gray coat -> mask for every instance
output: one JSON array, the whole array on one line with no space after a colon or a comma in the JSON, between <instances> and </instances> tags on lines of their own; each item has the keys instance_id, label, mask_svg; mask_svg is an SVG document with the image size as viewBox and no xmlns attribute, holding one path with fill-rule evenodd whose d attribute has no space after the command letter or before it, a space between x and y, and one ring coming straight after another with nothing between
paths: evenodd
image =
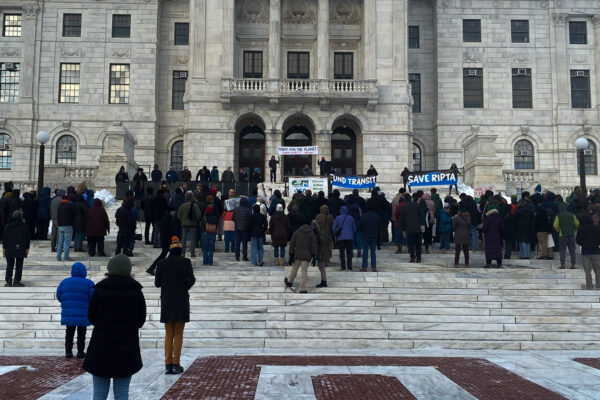
<instances>
[{"instance_id":1,"label":"gray coat","mask_svg":"<svg viewBox=\"0 0 600 400\"><path fill-rule=\"evenodd\" d=\"M470 235L471 221L470 216L468 212L464 212L454 217L452 221L452 229L454 233L454 243L468 245L470 242Z\"/></svg>"},{"instance_id":2,"label":"gray coat","mask_svg":"<svg viewBox=\"0 0 600 400\"><path fill-rule=\"evenodd\" d=\"M50 207L50 211L51 217L54 221L55 220L57 219L58 207L60 205L62 198L66 193L66 191L61 189L57 191L57 195L51 200Z\"/></svg>"}]
</instances>

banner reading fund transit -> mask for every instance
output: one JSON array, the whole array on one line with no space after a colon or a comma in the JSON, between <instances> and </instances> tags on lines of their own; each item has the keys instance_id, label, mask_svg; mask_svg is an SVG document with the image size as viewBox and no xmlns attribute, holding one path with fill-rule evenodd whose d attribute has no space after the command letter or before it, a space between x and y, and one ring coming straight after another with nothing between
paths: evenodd
<instances>
[{"instance_id":1,"label":"banner reading fund transit","mask_svg":"<svg viewBox=\"0 0 600 400\"><path fill-rule=\"evenodd\" d=\"M374 176L363 177L351 176L346 177L333 175L332 178L332 186L336 186L349 189L363 189L372 188L376 186L376 177Z\"/></svg>"},{"instance_id":2,"label":"banner reading fund transit","mask_svg":"<svg viewBox=\"0 0 600 400\"><path fill-rule=\"evenodd\" d=\"M314 155L318 154L318 146L306 146L288 147L278 146L277 149L278 155Z\"/></svg>"},{"instance_id":3,"label":"banner reading fund transit","mask_svg":"<svg viewBox=\"0 0 600 400\"><path fill-rule=\"evenodd\" d=\"M295 177L289 177L289 186L290 196L299 191L300 191L304 194L306 190L310 190L314 193L321 191L328 193L328 179L326 178Z\"/></svg>"},{"instance_id":4,"label":"banner reading fund transit","mask_svg":"<svg viewBox=\"0 0 600 400\"><path fill-rule=\"evenodd\" d=\"M441 171L433 171L411 172L408 178L408 183L411 187L416 186L438 186L453 185L458 183L458 177L454 171L450 170L443 170Z\"/></svg>"}]
</instances>

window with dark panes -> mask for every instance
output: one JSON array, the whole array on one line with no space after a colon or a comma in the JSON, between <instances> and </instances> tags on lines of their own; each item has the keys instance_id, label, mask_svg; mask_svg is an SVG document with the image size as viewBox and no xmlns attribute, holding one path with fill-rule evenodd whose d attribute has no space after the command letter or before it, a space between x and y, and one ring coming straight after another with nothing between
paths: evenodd
<instances>
[{"instance_id":1,"label":"window with dark panes","mask_svg":"<svg viewBox=\"0 0 600 400\"><path fill-rule=\"evenodd\" d=\"M3 37L21 37L22 31L22 14L3 14Z\"/></svg>"},{"instance_id":2,"label":"window with dark panes","mask_svg":"<svg viewBox=\"0 0 600 400\"><path fill-rule=\"evenodd\" d=\"M350 80L353 79L353 53L349 52L335 52L334 55L334 79L346 79Z\"/></svg>"},{"instance_id":3,"label":"window with dark panes","mask_svg":"<svg viewBox=\"0 0 600 400\"><path fill-rule=\"evenodd\" d=\"M177 45L189 45L189 23L175 23L174 28L174 44Z\"/></svg>"},{"instance_id":4,"label":"window with dark panes","mask_svg":"<svg viewBox=\"0 0 600 400\"><path fill-rule=\"evenodd\" d=\"M411 84L412 90L412 94L414 102L412 109L413 113L421 113L421 74L409 74L409 80Z\"/></svg>"},{"instance_id":5,"label":"window with dark panes","mask_svg":"<svg viewBox=\"0 0 600 400\"><path fill-rule=\"evenodd\" d=\"M481 42L481 19L463 19L463 42Z\"/></svg>"},{"instance_id":6,"label":"window with dark panes","mask_svg":"<svg viewBox=\"0 0 600 400\"><path fill-rule=\"evenodd\" d=\"M63 37L81 37L81 31L82 15L80 14L63 14Z\"/></svg>"},{"instance_id":7,"label":"window with dark panes","mask_svg":"<svg viewBox=\"0 0 600 400\"><path fill-rule=\"evenodd\" d=\"M483 98L483 70L480 68L465 68L463 71L463 86L464 108L483 108L484 103Z\"/></svg>"},{"instance_id":8,"label":"window with dark panes","mask_svg":"<svg viewBox=\"0 0 600 400\"><path fill-rule=\"evenodd\" d=\"M287 58L288 60L288 70L287 75L288 79L309 79L310 73L309 74L310 66L310 57L309 52L288 52Z\"/></svg>"},{"instance_id":9,"label":"window with dark panes","mask_svg":"<svg viewBox=\"0 0 600 400\"><path fill-rule=\"evenodd\" d=\"M0 133L0 169L11 169L12 165L12 144L11 137L4 133Z\"/></svg>"},{"instance_id":10,"label":"window with dark panes","mask_svg":"<svg viewBox=\"0 0 600 400\"><path fill-rule=\"evenodd\" d=\"M587 44L587 25L585 21L569 21L569 36L570 44Z\"/></svg>"},{"instance_id":11,"label":"window with dark panes","mask_svg":"<svg viewBox=\"0 0 600 400\"><path fill-rule=\"evenodd\" d=\"M514 169L534 169L534 150L533 146L530 141L524 140L520 140L515 144L514 153Z\"/></svg>"},{"instance_id":12,"label":"window with dark panes","mask_svg":"<svg viewBox=\"0 0 600 400\"><path fill-rule=\"evenodd\" d=\"M79 103L80 76L80 63L63 63L60 65L59 98L59 103Z\"/></svg>"},{"instance_id":13,"label":"window with dark panes","mask_svg":"<svg viewBox=\"0 0 600 400\"><path fill-rule=\"evenodd\" d=\"M413 172L417 172L422 171L422 155L420 147L416 144L413 143Z\"/></svg>"},{"instance_id":14,"label":"window with dark panes","mask_svg":"<svg viewBox=\"0 0 600 400\"><path fill-rule=\"evenodd\" d=\"M186 87L187 75L187 71L173 71L172 94L172 110L184 110L184 104L183 100L185 92Z\"/></svg>"},{"instance_id":15,"label":"window with dark panes","mask_svg":"<svg viewBox=\"0 0 600 400\"><path fill-rule=\"evenodd\" d=\"M56 156L55 160L56 164L66 164L71 165L76 163L77 144L75 138L70 135L64 135L58 139L56 147Z\"/></svg>"},{"instance_id":16,"label":"window with dark panes","mask_svg":"<svg viewBox=\"0 0 600 400\"><path fill-rule=\"evenodd\" d=\"M184 149L183 146L184 142L180 140L176 142L172 145L171 152L171 158L170 165L173 165L175 171L181 171L183 168L183 153Z\"/></svg>"},{"instance_id":17,"label":"window with dark panes","mask_svg":"<svg viewBox=\"0 0 600 400\"><path fill-rule=\"evenodd\" d=\"M584 156L584 166L586 175L598 175L597 162L597 151L594 142L588 139L589 145L587 149L583 150ZM580 153L581 152L577 151L577 169L579 175L580 173Z\"/></svg>"},{"instance_id":18,"label":"window with dark panes","mask_svg":"<svg viewBox=\"0 0 600 400\"><path fill-rule=\"evenodd\" d=\"M263 55L262 51L244 51L243 58L243 78L263 78Z\"/></svg>"},{"instance_id":19,"label":"window with dark panes","mask_svg":"<svg viewBox=\"0 0 600 400\"><path fill-rule=\"evenodd\" d=\"M130 82L130 64L110 64L109 103L112 104L129 104Z\"/></svg>"},{"instance_id":20,"label":"window with dark panes","mask_svg":"<svg viewBox=\"0 0 600 400\"><path fill-rule=\"evenodd\" d=\"M112 38L129 38L131 29L131 15L125 14L114 14L112 17Z\"/></svg>"},{"instance_id":21,"label":"window with dark panes","mask_svg":"<svg viewBox=\"0 0 600 400\"><path fill-rule=\"evenodd\" d=\"M529 43L529 20L511 20L511 41L514 43Z\"/></svg>"},{"instance_id":22,"label":"window with dark panes","mask_svg":"<svg viewBox=\"0 0 600 400\"><path fill-rule=\"evenodd\" d=\"M532 108L532 89L531 68L512 68L512 88L513 108Z\"/></svg>"},{"instance_id":23,"label":"window with dark panes","mask_svg":"<svg viewBox=\"0 0 600 400\"><path fill-rule=\"evenodd\" d=\"M420 37L419 26L409 26L408 36L408 40L409 48L419 48L420 46Z\"/></svg>"},{"instance_id":24,"label":"window with dark panes","mask_svg":"<svg viewBox=\"0 0 600 400\"><path fill-rule=\"evenodd\" d=\"M0 103L10 103L17 102L19 97L20 69L20 63L0 63Z\"/></svg>"},{"instance_id":25,"label":"window with dark panes","mask_svg":"<svg viewBox=\"0 0 600 400\"><path fill-rule=\"evenodd\" d=\"M570 72L571 94L572 108L591 108L590 89L590 79L589 70L571 70Z\"/></svg>"}]
</instances>

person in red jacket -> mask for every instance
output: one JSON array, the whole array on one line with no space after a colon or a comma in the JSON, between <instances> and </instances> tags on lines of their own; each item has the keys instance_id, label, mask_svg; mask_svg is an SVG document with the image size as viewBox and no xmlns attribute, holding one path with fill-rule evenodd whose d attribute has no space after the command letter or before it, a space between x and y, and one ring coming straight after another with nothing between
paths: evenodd
<instances>
[{"instance_id":1,"label":"person in red jacket","mask_svg":"<svg viewBox=\"0 0 600 400\"><path fill-rule=\"evenodd\" d=\"M85 229L88 240L88 253L90 257L94 257L96 253L96 247L97 247L99 257L107 257L104 251L104 238L110 231L110 222L107 214L100 199L94 199L92 207L87 210L85 221Z\"/></svg>"}]
</instances>

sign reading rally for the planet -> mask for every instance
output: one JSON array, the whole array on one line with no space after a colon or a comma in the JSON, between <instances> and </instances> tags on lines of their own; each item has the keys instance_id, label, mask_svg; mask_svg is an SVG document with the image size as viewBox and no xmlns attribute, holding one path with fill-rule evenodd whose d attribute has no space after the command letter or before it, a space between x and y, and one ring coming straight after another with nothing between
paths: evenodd
<instances>
[{"instance_id":1,"label":"sign reading rally for the planet","mask_svg":"<svg viewBox=\"0 0 600 400\"><path fill-rule=\"evenodd\" d=\"M336 186L344 188L353 189L361 189L372 188L376 186L376 176L361 177L353 176L348 176L348 177L332 175L332 186Z\"/></svg>"},{"instance_id":2,"label":"sign reading rally for the planet","mask_svg":"<svg viewBox=\"0 0 600 400\"><path fill-rule=\"evenodd\" d=\"M458 183L458 176L454 171L450 170L443 170L441 171L433 171L411 172L408 178L408 184L411 186L426 186L449 185L453 185Z\"/></svg>"},{"instance_id":3,"label":"sign reading rally for the planet","mask_svg":"<svg viewBox=\"0 0 600 400\"><path fill-rule=\"evenodd\" d=\"M277 149L278 155L314 155L318 154L318 146L304 146L288 147L278 146Z\"/></svg>"}]
</instances>

